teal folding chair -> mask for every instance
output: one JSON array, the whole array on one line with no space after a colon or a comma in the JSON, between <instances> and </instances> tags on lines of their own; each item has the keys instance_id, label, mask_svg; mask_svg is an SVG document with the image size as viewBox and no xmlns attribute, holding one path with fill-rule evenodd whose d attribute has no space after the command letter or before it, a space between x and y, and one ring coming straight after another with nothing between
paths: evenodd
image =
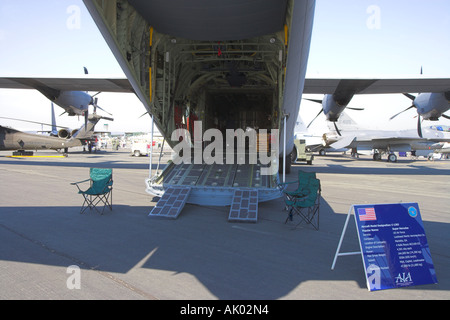
<instances>
[{"instance_id":1,"label":"teal folding chair","mask_svg":"<svg viewBox=\"0 0 450 320\"><path fill-rule=\"evenodd\" d=\"M316 179L316 173L314 172L307 172L300 170L298 172L298 179L297 181L282 183L280 184L286 187L288 186L288 185L297 183L297 187L295 190L291 191L286 191L285 187L283 193L289 198L295 196L303 196L308 194L309 193L309 189L307 187L311 178Z\"/></svg>"},{"instance_id":2,"label":"teal folding chair","mask_svg":"<svg viewBox=\"0 0 450 320\"><path fill-rule=\"evenodd\" d=\"M308 195L310 193L310 189L308 187L309 182L311 178L316 179L316 172L307 172L300 170L298 172L298 180L290 182L280 183L279 187L282 191L285 197L285 200L291 200L296 197L300 197ZM294 184L298 184L295 190L288 191L289 186ZM285 209L288 210L288 206L286 204Z\"/></svg>"},{"instance_id":3,"label":"teal folding chair","mask_svg":"<svg viewBox=\"0 0 450 320\"><path fill-rule=\"evenodd\" d=\"M285 204L289 212L285 222L293 221L295 213L300 217L300 221L297 226L304 221L308 224L310 224L317 230L319 230L319 221L320 205L321 189L320 180L310 176L307 180L307 184L303 186L301 190L297 189L298 192L289 194L285 199Z\"/></svg>"},{"instance_id":4,"label":"teal folding chair","mask_svg":"<svg viewBox=\"0 0 450 320\"><path fill-rule=\"evenodd\" d=\"M108 206L111 211L112 209L112 190L113 188L112 169L98 168L90 168L90 178L82 181L71 183L72 185L76 185L78 189L78 193L83 196L84 200L80 213L84 213L87 208L94 209L102 215L106 206ZM89 188L83 191L78 184L89 182L90 184ZM103 208L101 212L97 207L98 204L103 204Z\"/></svg>"}]
</instances>

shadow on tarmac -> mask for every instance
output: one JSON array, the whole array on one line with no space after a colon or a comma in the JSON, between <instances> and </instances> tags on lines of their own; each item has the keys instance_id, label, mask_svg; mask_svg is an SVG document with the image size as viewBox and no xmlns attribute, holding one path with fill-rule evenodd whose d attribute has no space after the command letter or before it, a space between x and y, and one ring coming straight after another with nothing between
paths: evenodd
<instances>
[{"instance_id":1,"label":"shadow on tarmac","mask_svg":"<svg viewBox=\"0 0 450 320\"><path fill-rule=\"evenodd\" d=\"M360 288L366 288L361 256L340 257L333 272L330 268L346 215L334 213L323 198L321 208L321 228L318 232L307 226L301 225L297 228L283 223L287 213L280 208L280 202L274 201L260 204L262 214L257 224L227 223L228 208L210 208L200 211L198 206L187 204L178 220L153 219L146 216L152 207L115 205L112 211L106 210L103 216L92 211L81 215L78 207L4 207L0 226L2 242L15 245L1 246L0 260L67 267L74 264L85 269L126 274L136 267L152 270L168 271L177 274L185 273L195 276L217 299L282 299L303 283L310 281L355 281ZM359 250L355 224L350 222L342 252ZM432 250L442 253L433 256L438 278L446 268L446 257L441 255L447 249L430 246ZM425 229L431 234L442 234L449 230L446 223L424 222ZM147 277L134 285L145 291L152 288L152 272ZM449 281L441 281L438 288L429 284L426 289L450 290ZM168 281L177 281L175 277L168 276ZM296 298L309 299L305 296Z\"/></svg>"},{"instance_id":2,"label":"shadow on tarmac","mask_svg":"<svg viewBox=\"0 0 450 320\"><path fill-rule=\"evenodd\" d=\"M333 272L331 266L345 220L347 212L335 212L327 201L329 194L326 189L322 191L319 232L302 224L296 228L285 223L286 213L283 200L279 199L259 204L258 223L252 224L227 222L229 207L201 207L193 205L186 205L177 220L152 219L147 216L153 204L146 206L116 205L114 201L118 194L128 202L132 200L130 193L119 188L114 191L112 212L106 209L103 216L93 211L79 215L82 199L80 195L80 206L0 206L0 240L4 245L0 246L0 260L64 267L75 264L84 269L115 273L143 291L154 292L155 282L164 281L175 292L179 286L189 285L189 281L181 282L176 275L188 274L195 277L214 298L225 300L260 299L308 299L320 297L320 290L338 299L354 299L357 294L348 282L352 282L365 291L366 286L361 256L340 257ZM322 166L292 166L296 169L314 171L319 174L342 173L362 175L450 175L450 169L425 167L419 163L400 168L393 164L382 166L357 166L348 167L332 162ZM439 284L420 287L427 290L450 291L450 278L445 275L450 266L448 251L449 223L424 221L425 228ZM37 161L24 158L2 159L1 164L5 166L12 165L42 167L58 166L87 168L98 167L121 169L148 169L148 163L137 163L105 157L99 162L88 156L82 161L71 161L70 157L61 160ZM359 250L358 239L354 223L349 223L342 252ZM302 285L308 286L312 280L324 284L314 284L314 291L306 295ZM131 275L137 268L145 276L135 277ZM289 176L288 181L296 180L297 174L295 170ZM162 280L157 278L162 274L154 271L168 271ZM192 299L196 298L196 292L191 290ZM79 197L74 190L73 197Z\"/></svg>"}]
</instances>

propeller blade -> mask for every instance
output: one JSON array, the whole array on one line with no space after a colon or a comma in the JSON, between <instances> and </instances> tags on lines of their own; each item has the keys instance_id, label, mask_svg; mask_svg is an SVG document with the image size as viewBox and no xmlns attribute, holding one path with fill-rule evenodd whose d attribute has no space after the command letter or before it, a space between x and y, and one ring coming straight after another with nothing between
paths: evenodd
<instances>
[{"instance_id":1,"label":"propeller blade","mask_svg":"<svg viewBox=\"0 0 450 320\"><path fill-rule=\"evenodd\" d=\"M442 113L442 117L447 118L445 119L450 119L450 116L443 114Z\"/></svg>"},{"instance_id":2,"label":"propeller blade","mask_svg":"<svg viewBox=\"0 0 450 320\"><path fill-rule=\"evenodd\" d=\"M306 100L321 104L322 104L322 100L315 99L303 98Z\"/></svg>"},{"instance_id":3,"label":"propeller blade","mask_svg":"<svg viewBox=\"0 0 450 320\"><path fill-rule=\"evenodd\" d=\"M417 98L415 96L408 93L403 93L403 95L404 95L413 101Z\"/></svg>"},{"instance_id":4,"label":"propeller blade","mask_svg":"<svg viewBox=\"0 0 450 320\"><path fill-rule=\"evenodd\" d=\"M337 126L336 122L333 122L334 124L335 129L339 136L342 136Z\"/></svg>"},{"instance_id":5,"label":"propeller blade","mask_svg":"<svg viewBox=\"0 0 450 320\"><path fill-rule=\"evenodd\" d=\"M84 128L85 132L87 129L88 118L89 114L88 116L88 111L87 109L84 113L85 120L85 124Z\"/></svg>"},{"instance_id":6,"label":"propeller blade","mask_svg":"<svg viewBox=\"0 0 450 320\"><path fill-rule=\"evenodd\" d=\"M308 129L310 126L319 115L323 112L323 107L320 111L309 124L307 127Z\"/></svg>"},{"instance_id":7,"label":"propeller blade","mask_svg":"<svg viewBox=\"0 0 450 320\"><path fill-rule=\"evenodd\" d=\"M400 114L410 109L415 107L415 105L411 105L411 106L400 112L391 117L389 120L392 120L393 119Z\"/></svg>"},{"instance_id":8,"label":"propeller blade","mask_svg":"<svg viewBox=\"0 0 450 320\"><path fill-rule=\"evenodd\" d=\"M110 113L104 109L97 105L96 106L96 107L105 112L112 116L113 114Z\"/></svg>"},{"instance_id":9,"label":"propeller blade","mask_svg":"<svg viewBox=\"0 0 450 320\"><path fill-rule=\"evenodd\" d=\"M419 137L423 138L421 126L421 118L419 114L418 119L417 128Z\"/></svg>"},{"instance_id":10,"label":"propeller blade","mask_svg":"<svg viewBox=\"0 0 450 320\"><path fill-rule=\"evenodd\" d=\"M96 96L93 100L92 106L93 104L94 108L94 113L96 112L96 108L97 108L107 113L112 116L113 114L107 111L99 106L98 107L97 101L98 103L98 99ZM96 94L93 96L94 97Z\"/></svg>"},{"instance_id":11,"label":"propeller blade","mask_svg":"<svg viewBox=\"0 0 450 320\"><path fill-rule=\"evenodd\" d=\"M142 117L147 114L149 113L147 112L146 112L139 117L138 118L138 119Z\"/></svg>"},{"instance_id":12,"label":"propeller blade","mask_svg":"<svg viewBox=\"0 0 450 320\"><path fill-rule=\"evenodd\" d=\"M346 107L347 109L359 111L363 111L364 109L365 108L360 108L350 107Z\"/></svg>"}]
</instances>

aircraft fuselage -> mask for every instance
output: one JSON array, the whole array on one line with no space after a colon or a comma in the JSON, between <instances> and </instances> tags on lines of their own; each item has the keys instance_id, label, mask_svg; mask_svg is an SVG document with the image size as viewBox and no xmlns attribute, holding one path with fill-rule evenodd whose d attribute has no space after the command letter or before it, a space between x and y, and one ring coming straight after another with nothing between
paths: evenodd
<instances>
[{"instance_id":1,"label":"aircraft fuselage","mask_svg":"<svg viewBox=\"0 0 450 320\"><path fill-rule=\"evenodd\" d=\"M0 150L35 150L50 149L57 150L75 146L81 146L82 144L80 140L76 139L70 141L66 139L36 134L32 134L23 132L13 129L0 126Z\"/></svg>"}]
</instances>

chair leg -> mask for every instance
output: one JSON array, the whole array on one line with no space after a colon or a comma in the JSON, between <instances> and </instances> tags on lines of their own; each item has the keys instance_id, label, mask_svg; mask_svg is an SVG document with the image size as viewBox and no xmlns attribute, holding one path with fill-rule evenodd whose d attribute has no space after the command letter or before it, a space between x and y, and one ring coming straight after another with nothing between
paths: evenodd
<instances>
[{"instance_id":1,"label":"chair leg","mask_svg":"<svg viewBox=\"0 0 450 320\"><path fill-rule=\"evenodd\" d=\"M296 227L302 223L303 221L307 224L309 224L313 226L315 230L319 230L319 208L317 205L313 205L315 206L304 208L299 208L301 207L291 209L290 216L293 217L292 210L296 210L295 211L300 218L300 220L297 224ZM315 217L317 220L317 222L314 221ZM289 219L286 219L286 223L287 221Z\"/></svg>"},{"instance_id":2,"label":"chair leg","mask_svg":"<svg viewBox=\"0 0 450 320\"><path fill-rule=\"evenodd\" d=\"M292 212L294 208L292 206L289 212L285 221L286 224L288 221L289 219L289 221L293 221L293 216ZM286 209L287 211L289 207L286 207Z\"/></svg>"},{"instance_id":3,"label":"chair leg","mask_svg":"<svg viewBox=\"0 0 450 320\"><path fill-rule=\"evenodd\" d=\"M82 194L84 198L84 201L81 208L80 213L80 214L84 213L88 207L90 210L95 209L98 213L103 214L106 206L108 206L111 211L112 211L112 191L111 189L108 193L100 195L92 195ZM101 211L96 207L102 202L103 206L103 207Z\"/></svg>"},{"instance_id":4,"label":"chair leg","mask_svg":"<svg viewBox=\"0 0 450 320\"><path fill-rule=\"evenodd\" d=\"M80 214L83 214L86 210L87 208L92 209L92 200L90 196L88 195L83 194L84 200L84 201L82 205L80 212Z\"/></svg>"},{"instance_id":5,"label":"chair leg","mask_svg":"<svg viewBox=\"0 0 450 320\"><path fill-rule=\"evenodd\" d=\"M108 206L111 211L112 211L112 194L109 194L112 192L108 192L108 193L101 195L97 196L95 200L94 199L95 202L92 206L98 213L103 214L106 206ZM103 205L102 211L100 211L97 207L97 205L101 202Z\"/></svg>"}]
</instances>

